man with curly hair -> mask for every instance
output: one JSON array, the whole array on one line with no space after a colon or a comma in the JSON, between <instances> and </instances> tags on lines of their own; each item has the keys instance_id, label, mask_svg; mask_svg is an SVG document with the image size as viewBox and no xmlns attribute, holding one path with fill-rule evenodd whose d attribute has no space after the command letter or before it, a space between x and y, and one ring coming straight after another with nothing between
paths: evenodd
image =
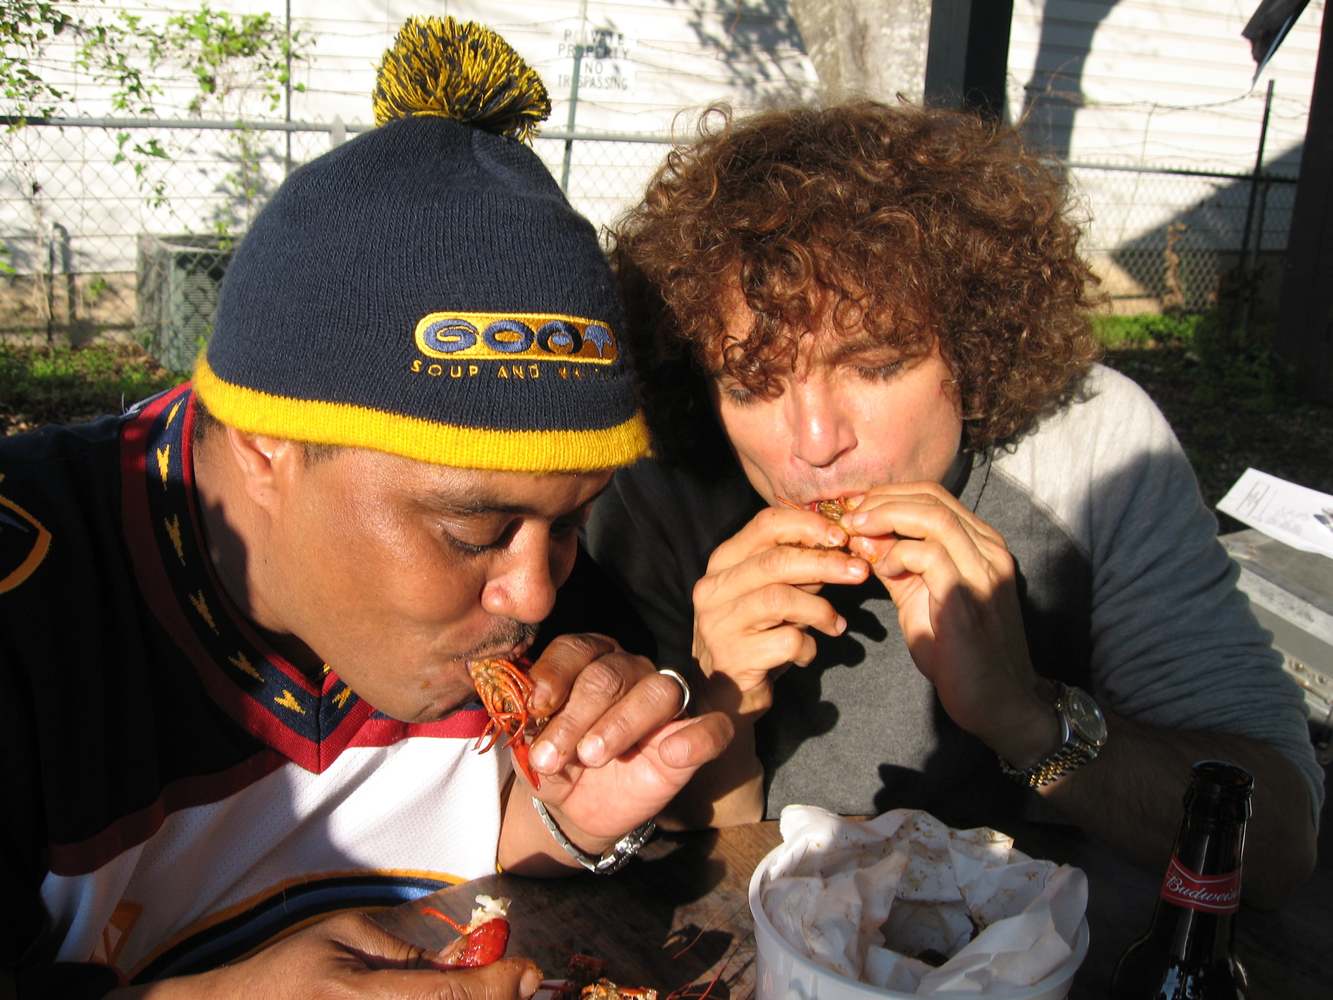
<instances>
[{"instance_id":1,"label":"man with curly hair","mask_svg":"<svg viewBox=\"0 0 1333 1000\"><path fill-rule=\"evenodd\" d=\"M703 769L677 804L684 823L721 825L773 816L794 801L859 815L902 806L925 808L955 825L1004 823L1051 807L1156 868L1169 849L1192 762L1213 757L1238 761L1257 776L1245 890L1257 902L1277 901L1311 871L1322 784L1299 695L1249 610L1185 456L1161 414L1134 383L1101 365L1089 322L1091 272L1078 253L1079 231L1060 175L1023 148L1016 131L962 113L866 103L767 112L737 121L718 108L704 117L697 142L676 148L614 233L614 262L629 301L634 352L657 458L619 473L587 529L593 554L625 584L658 642L657 660L690 670L703 704L729 713L738 733L727 755Z\"/></svg>"}]
</instances>

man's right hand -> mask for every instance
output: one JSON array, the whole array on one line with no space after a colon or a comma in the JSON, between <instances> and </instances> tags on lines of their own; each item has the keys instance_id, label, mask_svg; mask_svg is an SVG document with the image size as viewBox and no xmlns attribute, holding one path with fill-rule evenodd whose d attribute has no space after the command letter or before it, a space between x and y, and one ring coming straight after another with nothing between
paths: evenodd
<instances>
[{"instance_id":1,"label":"man's right hand","mask_svg":"<svg viewBox=\"0 0 1333 1000\"><path fill-rule=\"evenodd\" d=\"M693 587L694 617L693 655L710 680L711 706L734 715L763 712L771 706L773 673L789 664L808 665L817 652L810 628L834 637L845 631L846 623L819 592L825 583L856 584L866 580L870 564L840 548L848 542L847 532L818 513L804 510L765 508L735 535L718 546L710 558L705 575Z\"/></svg>"},{"instance_id":2,"label":"man's right hand","mask_svg":"<svg viewBox=\"0 0 1333 1000\"><path fill-rule=\"evenodd\" d=\"M111 992L107 997L122 1000L130 998L232 1000L239 997L267 1000L301 1000L331 997L350 997L407 1000L526 1000L535 993L542 978L541 970L527 959L504 959L476 969L440 970L431 963L438 953L424 951L385 932L364 912L338 914L279 941L247 959L204 973Z\"/></svg>"}]
</instances>

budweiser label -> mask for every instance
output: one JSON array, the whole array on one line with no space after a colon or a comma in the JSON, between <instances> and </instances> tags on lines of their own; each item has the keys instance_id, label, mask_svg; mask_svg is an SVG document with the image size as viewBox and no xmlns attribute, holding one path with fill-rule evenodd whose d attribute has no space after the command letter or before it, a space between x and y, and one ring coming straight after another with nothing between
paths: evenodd
<instances>
[{"instance_id":1,"label":"budweiser label","mask_svg":"<svg viewBox=\"0 0 1333 1000\"><path fill-rule=\"evenodd\" d=\"M1222 914L1234 913L1238 908L1241 885L1241 869L1219 875L1203 876L1183 866L1176 857L1172 857L1165 874L1160 893L1161 898L1175 905L1203 912Z\"/></svg>"}]
</instances>

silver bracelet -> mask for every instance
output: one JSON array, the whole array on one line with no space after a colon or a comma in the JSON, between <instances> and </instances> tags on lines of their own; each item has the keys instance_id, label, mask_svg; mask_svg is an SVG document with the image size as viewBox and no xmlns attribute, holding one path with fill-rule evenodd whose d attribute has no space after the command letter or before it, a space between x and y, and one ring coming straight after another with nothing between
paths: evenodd
<instances>
[{"instance_id":1,"label":"silver bracelet","mask_svg":"<svg viewBox=\"0 0 1333 1000\"><path fill-rule=\"evenodd\" d=\"M533 797L532 802L538 817L556 842L586 869L596 874L608 875L619 871L643 846L655 832L655 823L650 820L621 837L599 857L594 857L584 852L567 838L557 825L540 799Z\"/></svg>"}]
</instances>

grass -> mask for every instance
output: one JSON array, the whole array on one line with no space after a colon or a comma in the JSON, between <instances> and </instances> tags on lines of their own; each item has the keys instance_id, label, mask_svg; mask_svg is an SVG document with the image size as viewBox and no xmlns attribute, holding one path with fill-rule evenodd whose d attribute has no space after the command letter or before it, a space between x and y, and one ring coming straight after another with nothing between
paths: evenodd
<instances>
[{"instance_id":1,"label":"grass","mask_svg":"<svg viewBox=\"0 0 1333 1000\"><path fill-rule=\"evenodd\" d=\"M165 370L134 344L97 342L78 348L17 345L0 342L0 431L7 435L34 429L46 424L80 422L102 414L120 412L132 403L180 381L181 377Z\"/></svg>"},{"instance_id":2,"label":"grass","mask_svg":"<svg viewBox=\"0 0 1333 1000\"><path fill-rule=\"evenodd\" d=\"M1286 390L1280 364L1262 346L1263 330L1247 339L1224 333L1212 315L1098 316L1093 323L1107 351L1106 362L1137 381L1165 413L1195 467L1205 501L1213 507L1247 466L1333 494L1333 404L1302 401ZM75 422L115 411L179 381L181 377L160 367L136 344L94 342L81 348L24 346L0 342L0 434L19 433L48 423ZM1234 530L1240 525L1223 515L1222 530Z\"/></svg>"}]
</instances>

